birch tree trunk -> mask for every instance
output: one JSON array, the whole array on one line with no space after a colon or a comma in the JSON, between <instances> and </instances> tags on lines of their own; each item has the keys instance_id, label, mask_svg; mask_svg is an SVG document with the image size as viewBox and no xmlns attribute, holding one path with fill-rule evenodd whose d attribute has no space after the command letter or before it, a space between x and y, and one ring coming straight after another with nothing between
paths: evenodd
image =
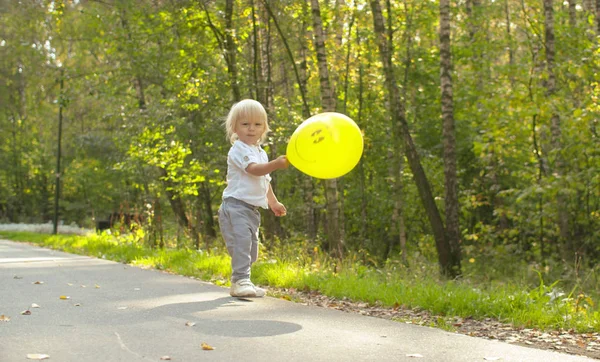
<instances>
[{"instance_id":1,"label":"birch tree trunk","mask_svg":"<svg viewBox=\"0 0 600 362\"><path fill-rule=\"evenodd\" d=\"M394 75L391 58L386 40L386 31L379 0L371 0L370 4L372 9L374 26L379 51L385 74L385 81L391 108L392 126L396 133L402 137L406 153L421 199L423 203L431 226L433 230L441 273L449 277L454 277L460 274L460 265L453 260L451 250L445 235L445 228L440 214L432 194L429 182L422 167L416 147L411 137L405 115L404 107L401 102L399 88Z\"/></svg>"},{"instance_id":2,"label":"birch tree trunk","mask_svg":"<svg viewBox=\"0 0 600 362\"><path fill-rule=\"evenodd\" d=\"M440 0L440 63L441 99L443 130L445 194L446 234L452 255L453 267L460 269L460 241L459 209L457 171L455 125L453 109L453 86L451 73L452 69L450 29L450 0Z\"/></svg>"},{"instance_id":3,"label":"birch tree trunk","mask_svg":"<svg viewBox=\"0 0 600 362\"><path fill-rule=\"evenodd\" d=\"M325 44L325 37L323 32L320 8L318 0L311 0L311 4L315 47L317 54L317 58L319 71L322 107L324 112L331 112L335 111L335 100L329 77L329 73L327 65L327 58ZM341 230L339 196L338 192L337 179L325 180L325 190L327 206L327 230L326 230L330 253L340 259L343 257L343 233Z\"/></svg>"},{"instance_id":4,"label":"birch tree trunk","mask_svg":"<svg viewBox=\"0 0 600 362\"><path fill-rule=\"evenodd\" d=\"M545 37L546 63L548 77L546 85L548 102L553 103L557 92L555 66L555 45L553 0L544 0ZM556 202L558 222L560 233L560 239L562 247L563 257L566 261L573 261L575 256L573 253L575 249L569 234L569 224L567 206L567 199L563 192L561 187L556 198ZM560 117L556 109L552 110L550 129L551 129L551 148L555 156L553 173L560 179L563 172L563 162L561 154L562 149Z\"/></svg>"}]
</instances>

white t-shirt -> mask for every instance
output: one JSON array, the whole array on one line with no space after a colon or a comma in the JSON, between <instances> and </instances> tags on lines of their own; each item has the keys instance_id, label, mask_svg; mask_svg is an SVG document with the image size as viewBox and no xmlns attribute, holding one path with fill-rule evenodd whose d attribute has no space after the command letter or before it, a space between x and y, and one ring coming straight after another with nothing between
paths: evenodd
<instances>
[{"instance_id":1,"label":"white t-shirt","mask_svg":"<svg viewBox=\"0 0 600 362\"><path fill-rule=\"evenodd\" d=\"M252 163L260 164L269 162L266 152L259 146L251 146L239 140L236 140L229 151L227 161L228 166L227 177L227 186L223 192L223 199L230 197L240 200L252 205L268 209L267 193L271 179L269 174L262 176L255 176L248 173L245 169Z\"/></svg>"}]
</instances>

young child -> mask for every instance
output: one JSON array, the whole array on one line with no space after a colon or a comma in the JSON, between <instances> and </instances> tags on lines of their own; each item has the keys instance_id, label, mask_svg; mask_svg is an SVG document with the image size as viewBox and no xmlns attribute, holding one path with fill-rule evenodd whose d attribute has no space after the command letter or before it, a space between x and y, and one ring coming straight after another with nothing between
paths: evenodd
<instances>
[{"instance_id":1,"label":"young child","mask_svg":"<svg viewBox=\"0 0 600 362\"><path fill-rule=\"evenodd\" d=\"M285 155L269 162L266 152L259 145L265 141L269 129L266 111L260 103L246 98L231 108L225 124L227 135L232 145L228 153L227 185L223 193L223 199L218 214L220 228L231 258L232 271L230 295L236 297L261 297L265 295L265 290L254 285L250 280L251 265L258 259L258 234L260 223L259 208L270 209L277 216L286 216L286 208L275 196L270 184L270 172L288 167L289 163Z\"/></svg>"}]
</instances>

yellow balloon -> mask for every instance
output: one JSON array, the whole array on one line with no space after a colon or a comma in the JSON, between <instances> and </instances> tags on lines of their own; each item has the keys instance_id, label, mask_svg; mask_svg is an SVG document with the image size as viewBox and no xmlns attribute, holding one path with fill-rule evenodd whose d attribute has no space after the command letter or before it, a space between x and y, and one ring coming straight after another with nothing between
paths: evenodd
<instances>
[{"instance_id":1,"label":"yellow balloon","mask_svg":"<svg viewBox=\"0 0 600 362\"><path fill-rule=\"evenodd\" d=\"M349 172L359 163L363 150L363 139L361 131L354 121L343 114L332 112L326 112L314 116L304 121L294 132L287 146L286 157L292 165L309 176L322 179L330 179L342 176Z\"/></svg>"}]
</instances>

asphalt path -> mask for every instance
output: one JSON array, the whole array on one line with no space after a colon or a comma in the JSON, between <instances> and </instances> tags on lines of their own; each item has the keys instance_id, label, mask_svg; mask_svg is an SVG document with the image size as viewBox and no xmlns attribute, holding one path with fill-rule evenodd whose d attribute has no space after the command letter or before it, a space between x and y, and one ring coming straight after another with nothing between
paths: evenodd
<instances>
[{"instance_id":1,"label":"asphalt path","mask_svg":"<svg viewBox=\"0 0 600 362\"><path fill-rule=\"evenodd\" d=\"M446 332L441 330L299 304L269 297L244 300L230 297L226 288L189 278L100 259L74 255L0 239L0 361L26 361L29 354L49 355L49 361L160 361L162 357L175 361L436 361L444 362L465 361L542 361L546 362L595 361L588 358L529 348ZM203 344L215 349L203 350Z\"/></svg>"}]
</instances>

